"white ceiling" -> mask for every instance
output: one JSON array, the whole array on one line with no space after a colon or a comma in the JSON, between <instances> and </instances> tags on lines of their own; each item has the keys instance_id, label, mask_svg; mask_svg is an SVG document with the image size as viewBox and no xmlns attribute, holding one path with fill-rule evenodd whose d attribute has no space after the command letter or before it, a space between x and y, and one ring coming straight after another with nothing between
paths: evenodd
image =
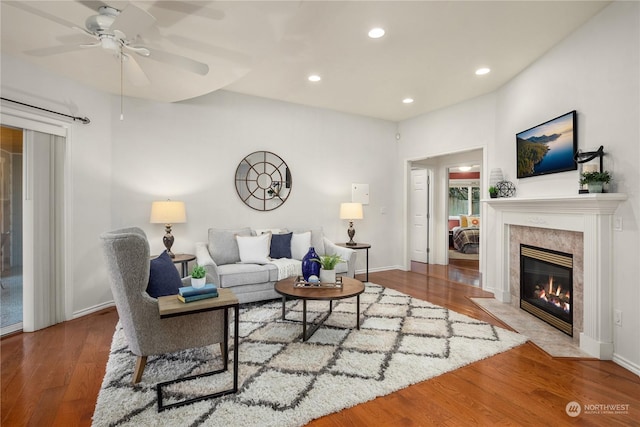
<instances>
[{"instance_id":1,"label":"white ceiling","mask_svg":"<svg viewBox=\"0 0 640 427\"><path fill-rule=\"evenodd\" d=\"M202 76L153 59L134 56L152 83L137 87L124 79L124 95L170 102L192 98L220 89L395 121L403 120L493 91L512 78L609 3L605 1L413 1L358 1L218 2L137 1L132 4L156 17L156 24L141 34L135 43L209 64L209 74ZM104 91L120 94L120 62L105 50L99 48L75 49L80 44L95 41L70 26L84 27L84 21L104 3L124 11L129 1L3 1L1 5L1 50L52 71ZM373 26L384 27L387 35L377 40L368 39L367 32ZM322 75L322 82L310 83L306 77L313 72ZM474 71L480 67L490 67L492 72L484 76L475 76ZM402 104L402 98L415 98L414 104Z\"/></svg>"}]
</instances>

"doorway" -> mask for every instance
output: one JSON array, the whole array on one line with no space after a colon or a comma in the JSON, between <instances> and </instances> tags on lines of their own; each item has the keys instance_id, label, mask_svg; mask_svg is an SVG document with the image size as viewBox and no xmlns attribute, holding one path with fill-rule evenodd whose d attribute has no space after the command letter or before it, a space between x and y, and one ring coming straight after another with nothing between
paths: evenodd
<instances>
[{"instance_id":1,"label":"doorway","mask_svg":"<svg viewBox=\"0 0 640 427\"><path fill-rule=\"evenodd\" d=\"M456 258L450 260L449 254L453 224L450 220L450 216L459 219L459 215L449 215L449 196L450 171L459 171L460 167L476 172L477 178L469 190L469 186L465 185L468 197L464 200L465 206L469 206L468 212L473 213L478 206L482 194L482 166L484 162L484 148L480 148L471 150L406 161L406 169L407 177L406 186L407 195L406 204L406 269L414 271L420 271L420 266L414 267L419 256L419 252L415 250L415 244L423 239L427 240L428 264L447 265L460 262ZM415 208L423 203L419 200L422 196L416 189L416 173L424 173L414 171L425 171L429 177L429 181L427 201L427 226L422 226L417 221L418 217L415 213ZM474 260L463 267L479 270L479 259L483 254L477 253ZM427 261L423 261L423 269ZM465 254L460 254L463 259Z\"/></svg>"},{"instance_id":2,"label":"doorway","mask_svg":"<svg viewBox=\"0 0 640 427\"><path fill-rule=\"evenodd\" d=\"M64 189L66 145L66 129L47 125L37 121L26 120L7 114L3 116L1 154L4 161L1 180L2 217L0 223L3 238L2 253L1 335L21 330L31 332L65 320L65 284L64 205L66 199Z\"/></svg>"},{"instance_id":3,"label":"doorway","mask_svg":"<svg viewBox=\"0 0 640 427\"><path fill-rule=\"evenodd\" d=\"M0 326L3 334L14 332L22 329L23 313L22 226L22 192L23 134L22 129L2 126L0 137L0 201L1 205L0 236Z\"/></svg>"}]
</instances>

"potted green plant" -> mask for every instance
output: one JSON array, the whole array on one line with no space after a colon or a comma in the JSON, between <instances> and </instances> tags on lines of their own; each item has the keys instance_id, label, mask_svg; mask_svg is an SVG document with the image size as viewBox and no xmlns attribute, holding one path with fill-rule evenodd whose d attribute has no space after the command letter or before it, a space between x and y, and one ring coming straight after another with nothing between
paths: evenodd
<instances>
[{"instance_id":1,"label":"potted green plant","mask_svg":"<svg viewBox=\"0 0 640 427\"><path fill-rule=\"evenodd\" d=\"M337 254L333 254L331 255L325 255L318 258L313 258L312 261L317 262L321 265L320 276L320 283L336 283L336 275L335 268L339 263L345 261Z\"/></svg>"},{"instance_id":2,"label":"potted green plant","mask_svg":"<svg viewBox=\"0 0 640 427\"><path fill-rule=\"evenodd\" d=\"M493 186L490 186L488 189L489 194L491 198L497 198L498 194L497 188Z\"/></svg>"},{"instance_id":3,"label":"potted green plant","mask_svg":"<svg viewBox=\"0 0 640 427\"><path fill-rule=\"evenodd\" d=\"M602 193L602 188L604 183L609 183L611 180L611 174L607 171L600 172L594 171L587 172L583 172L581 175L580 184L584 185L586 184L590 193Z\"/></svg>"},{"instance_id":4,"label":"potted green plant","mask_svg":"<svg viewBox=\"0 0 640 427\"><path fill-rule=\"evenodd\" d=\"M206 271L204 267L199 265L195 265L192 271L191 276L191 286L195 288L201 288L205 286L206 282Z\"/></svg>"}]
</instances>

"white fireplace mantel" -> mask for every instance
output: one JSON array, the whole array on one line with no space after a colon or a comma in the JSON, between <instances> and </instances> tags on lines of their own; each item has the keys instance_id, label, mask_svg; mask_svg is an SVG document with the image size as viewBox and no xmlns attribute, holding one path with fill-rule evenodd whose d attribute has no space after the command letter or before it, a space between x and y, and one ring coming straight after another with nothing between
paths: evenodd
<instances>
[{"instance_id":1,"label":"white fireplace mantel","mask_svg":"<svg viewBox=\"0 0 640 427\"><path fill-rule=\"evenodd\" d=\"M506 303L510 302L509 273L509 227L513 225L582 232L584 245L584 309L583 330L580 336L580 348L598 359L611 359L613 355L612 263L613 259L613 215L619 204L627 199L626 194L616 193L603 193L601 194L582 194L566 196L530 198L503 198L482 200L495 211L495 221L497 234L496 261L497 272L494 287L494 295L497 300Z\"/></svg>"}]
</instances>

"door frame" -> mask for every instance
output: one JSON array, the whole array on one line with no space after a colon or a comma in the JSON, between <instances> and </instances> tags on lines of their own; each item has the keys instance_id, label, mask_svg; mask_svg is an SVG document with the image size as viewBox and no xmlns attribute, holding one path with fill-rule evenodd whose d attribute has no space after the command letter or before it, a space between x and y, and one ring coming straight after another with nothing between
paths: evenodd
<instances>
[{"instance_id":1,"label":"door frame","mask_svg":"<svg viewBox=\"0 0 640 427\"><path fill-rule=\"evenodd\" d=\"M403 268L407 271L411 271L411 252L409 235L410 229L411 168L416 166L416 163L426 166L431 162L433 175L431 181L431 185L429 198L430 226L429 246L431 250L429 258L430 263L448 265L448 251L443 251L445 241L448 249L448 226L436 228L435 224L439 221L443 221L448 212L448 178L445 173L455 160L449 160L449 157L462 156L467 152L480 151L482 159L481 163L480 194L486 194L488 186L486 173L488 161L487 156L487 151L483 145L456 151L406 158L403 163L404 170L403 213ZM483 250L480 254L479 268L481 275L485 269ZM480 221L480 240L482 245L484 226L485 221ZM486 214L485 203L481 203L481 216Z\"/></svg>"}]
</instances>

